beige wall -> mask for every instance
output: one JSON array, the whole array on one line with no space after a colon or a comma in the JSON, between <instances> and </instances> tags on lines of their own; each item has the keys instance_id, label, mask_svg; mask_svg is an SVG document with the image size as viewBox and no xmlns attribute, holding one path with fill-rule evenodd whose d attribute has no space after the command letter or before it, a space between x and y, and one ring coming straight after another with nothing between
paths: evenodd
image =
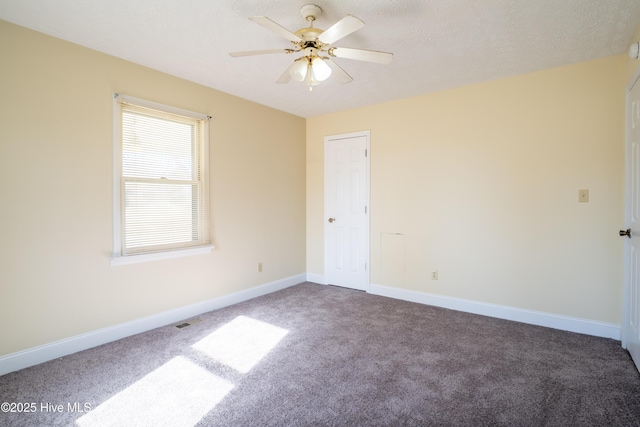
<instances>
[{"instance_id":1,"label":"beige wall","mask_svg":"<svg viewBox=\"0 0 640 427\"><path fill-rule=\"evenodd\" d=\"M305 272L305 120L164 74L0 21L0 216L0 356L119 323L223 295ZM211 115L211 196L215 250L212 254L116 267L108 266L112 245L112 95L114 91ZM256 263L264 262L264 273L256 273Z\"/></svg>"},{"instance_id":2,"label":"beige wall","mask_svg":"<svg viewBox=\"0 0 640 427\"><path fill-rule=\"evenodd\" d=\"M0 21L0 95L0 319L0 356L301 273L323 274L323 136L371 129L371 239L372 283L614 323L621 323L622 245L616 232L623 222L624 88L638 63L620 56L309 119L305 120ZM112 245L112 92L118 92L211 115L211 190L215 251L209 255L109 268ZM393 253L397 245L381 248L382 233L404 233L405 256ZM404 262L404 275L381 274L386 262ZM578 205L577 190L588 187L592 201ZM432 268L440 271L438 282L429 279ZM254 271L259 260L264 263L264 273Z\"/></svg>"},{"instance_id":3,"label":"beige wall","mask_svg":"<svg viewBox=\"0 0 640 427\"><path fill-rule=\"evenodd\" d=\"M307 120L307 272L323 275L323 136L370 129L371 136L371 283L381 285L617 324L621 323L623 243L616 231L623 225L624 183L624 59L623 55L318 117ZM385 233L403 233L403 244L380 238ZM590 189L590 203L578 203L578 189ZM438 281L430 280L430 270L439 270Z\"/></svg>"}]
</instances>

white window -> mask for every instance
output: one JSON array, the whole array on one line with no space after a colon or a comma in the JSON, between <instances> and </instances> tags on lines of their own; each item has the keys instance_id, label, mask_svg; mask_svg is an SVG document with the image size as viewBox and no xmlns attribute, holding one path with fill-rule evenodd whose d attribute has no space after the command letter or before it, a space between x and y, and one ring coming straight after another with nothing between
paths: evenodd
<instances>
[{"instance_id":1,"label":"white window","mask_svg":"<svg viewBox=\"0 0 640 427\"><path fill-rule=\"evenodd\" d=\"M209 229L208 176L208 116L121 95L114 95L114 252L111 265L208 252L212 249Z\"/></svg>"}]
</instances>

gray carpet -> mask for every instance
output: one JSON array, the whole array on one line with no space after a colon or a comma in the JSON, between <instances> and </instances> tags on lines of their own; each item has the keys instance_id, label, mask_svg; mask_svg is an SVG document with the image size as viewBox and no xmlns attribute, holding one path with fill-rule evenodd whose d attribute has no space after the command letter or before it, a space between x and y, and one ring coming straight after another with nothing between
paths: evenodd
<instances>
[{"instance_id":1,"label":"gray carpet","mask_svg":"<svg viewBox=\"0 0 640 427\"><path fill-rule=\"evenodd\" d=\"M583 426L640 426L640 377L629 356L619 342L400 301L335 287L306 283L200 316L183 329L167 326L0 377L0 402L36 403L33 413L0 413L0 426L104 425L231 426Z\"/></svg>"}]
</instances>

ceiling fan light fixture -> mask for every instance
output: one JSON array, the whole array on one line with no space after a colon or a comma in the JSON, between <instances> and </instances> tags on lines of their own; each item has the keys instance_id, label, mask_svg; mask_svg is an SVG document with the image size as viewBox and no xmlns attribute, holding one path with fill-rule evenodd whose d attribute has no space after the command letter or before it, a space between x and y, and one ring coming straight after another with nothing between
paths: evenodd
<instances>
[{"instance_id":1,"label":"ceiling fan light fixture","mask_svg":"<svg viewBox=\"0 0 640 427\"><path fill-rule=\"evenodd\" d=\"M311 66L313 74L313 80L320 82L324 81L330 77L332 70L327 64L321 57L315 57L311 62Z\"/></svg>"},{"instance_id":2,"label":"ceiling fan light fixture","mask_svg":"<svg viewBox=\"0 0 640 427\"><path fill-rule=\"evenodd\" d=\"M301 57L294 62L290 69L290 74L292 77L294 79L301 82L305 81L305 80L309 66L308 65L308 61L306 57Z\"/></svg>"}]
</instances>

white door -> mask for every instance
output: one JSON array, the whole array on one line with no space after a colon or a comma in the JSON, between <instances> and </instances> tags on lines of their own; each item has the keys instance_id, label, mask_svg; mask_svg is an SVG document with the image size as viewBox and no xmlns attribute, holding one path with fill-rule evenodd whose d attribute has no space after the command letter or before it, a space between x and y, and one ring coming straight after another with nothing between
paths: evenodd
<instances>
[{"instance_id":1,"label":"white door","mask_svg":"<svg viewBox=\"0 0 640 427\"><path fill-rule=\"evenodd\" d=\"M325 137L325 176L324 180L325 196L325 273L325 283L362 290L367 290L369 282L369 184L369 131L349 134Z\"/></svg>"},{"instance_id":2,"label":"white door","mask_svg":"<svg viewBox=\"0 0 640 427\"><path fill-rule=\"evenodd\" d=\"M621 230L620 235L625 238L625 298L624 323L622 342L623 346L628 349L636 366L640 369L640 72L640 68L628 88L626 107L627 114L626 127L626 172L625 185L626 189L625 202L625 214L627 230Z\"/></svg>"}]
</instances>

